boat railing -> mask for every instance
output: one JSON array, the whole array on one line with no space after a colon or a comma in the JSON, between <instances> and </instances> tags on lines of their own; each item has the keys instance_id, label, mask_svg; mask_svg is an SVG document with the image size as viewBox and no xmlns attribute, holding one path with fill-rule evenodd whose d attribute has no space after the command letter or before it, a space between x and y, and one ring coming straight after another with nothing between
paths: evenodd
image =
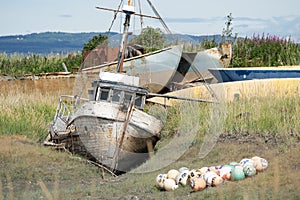
<instances>
[{"instance_id":1,"label":"boat railing","mask_svg":"<svg viewBox=\"0 0 300 200\"><path fill-rule=\"evenodd\" d=\"M79 106L84 102L88 101L89 100L85 98L81 98L75 95L76 96L66 95L61 95L58 100L58 104L54 120L55 121L56 121L58 117L60 119L64 122L67 123L69 120L71 115L76 109Z\"/></svg>"}]
</instances>

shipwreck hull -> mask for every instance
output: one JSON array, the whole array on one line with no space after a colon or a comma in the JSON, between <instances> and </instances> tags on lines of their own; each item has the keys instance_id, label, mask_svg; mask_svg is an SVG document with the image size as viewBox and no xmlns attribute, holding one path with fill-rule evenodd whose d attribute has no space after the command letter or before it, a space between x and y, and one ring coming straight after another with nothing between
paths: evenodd
<instances>
[{"instance_id":1,"label":"shipwreck hull","mask_svg":"<svg viewBox=\"0 0 300 200\"><path fill-rule=\"evenodd\" d=\"M87 156L88 158L96 161L112 169L120 171L126 172L147 160L151 151L151 146L153 147L158 140L158 137L140 128L133 124L129 124L125 131L123 144L120 144L122 135L120 134L125 122L120 122L92 117L79 117L74 120L74 125L78 127L75 133L71 134L68 140L67 145L70 151L83 156ZM120 146L120 152L117 151Z\"/></svg>"},{"instance_id":2,"label":"shipwreck hull","mask_svg":"<svg viewBox=\"0 0 300 200\"><path fill-rule=\"evenodd\" d=\"M64 132L62 127L60 132L56 129L60 126L62 120L58 117L53 123L51 129L50 127L53 142L59 144L64 144L66 149L73 153L77 154L106 166L111 169L118 172L127 172L145 162L149 157L156 143L159 139L159 132L163 126L155 118L139 110L134 108L126 124L126 112L122 112L122 106L103 102L86 102L74 115L67 124L66 128Z\"/></svg>"}]
</instances>

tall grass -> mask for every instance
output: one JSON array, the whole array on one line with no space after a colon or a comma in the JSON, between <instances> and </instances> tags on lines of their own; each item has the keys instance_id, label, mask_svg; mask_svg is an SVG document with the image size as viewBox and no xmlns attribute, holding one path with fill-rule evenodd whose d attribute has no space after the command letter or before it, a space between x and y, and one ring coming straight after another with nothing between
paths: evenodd
<instances>
[{"instance_id":1,"label":"tall grass","mask_svg":"<svg viewBox=\"0 0 300 200\"><path fill-rule=\"evenodd\" d=\"M243 102L236 101L229 104L228 107L228 114L225 126L226 127L224 131L228 134L249 134L261 136L267 138L271 137L276 140L287 142L292 142L293 139L300 137L300 111L300 97L277 97L273 98L259 98L243 100Z\"/></svg>"},{"instance_id":2,"label":"tall grass","mask_svg":"<svg viewBox=\"0 0 300 200\"><path fill-rule=\"evenodd\" d=\"M57 97L49 94L28 93L28 94L21 93L17 94L0 95L0 110L1 108L0 117L0 135L24 135L36 141L39 141L46 137L48 131L49 123L53 118L55 112L56 106L55 104Z\"/></svg>"},{"instance_id":3,"label":"tall grass","mask_svg":"<svg viewBox=\"0 0 300 200\"><path fill-rule=\"evenodd\" d=\"M222 133L227 134L250 134L265 137L271 136L276 139L277 138L281 140L286 139L289 141L300 136L300 97L271 97L248 99L235 101L226 105L228 112ZM36 140L40 140L46 136L49 126L50 121L52 120L55 113L57 100L58 95L54 95L49 93L44 94L36 93L18 93L16 94L0 95L1 108L0 117L0 135L24 135ZM163 138L171 137L178 133L179 126L182 122L181 115L182 109L177 106L167 109L166 120L165 126L161 134ZM202 104L200 107L200 113L197 115L197 124L199 124L199 137L208 132L211 121L210 110L210 104Z\"/></svg>"},{"instance_id":4,"label":"tall grass","mask_svg":"<svg viewBox=\"0 0 300 200\"><path fill-rule=\"evenodd\" d=\"M270 139L274 142L289 144L299 141L300 137L300 97L257 97L255 98L238 100L225 105L227 110L226 120L224 122L222 132L223 135L235 135L236 137L249 135L260 138L263 140ZM176 106L168 110L168 119L162 132L162 137L172 137L177 133L178 127L182 120L180 111ZM196 140L200 140L208 132L210 127L214 121L212 121L210 113L211 107L207 104L203 104L200 109L199 122L200 126Z\"/></svg>"},{"instance_id":5,"label":"tall grass","mask_svg":"<svg viewBox=\"0 0 300 200\"><path fill-rule=\"evenodd\" d=\"M20 75L29 74L37 74L42 73L55 72L64 71L63 64L64 62L70 72L74 66L80 66L82 59L82 55L74 53L66 55L52 55L52 54L45 56L34 54L25 56L21 54L15 54L9 55L4 53L0 55L0 74Z\"/></svg>"}]
</instances>

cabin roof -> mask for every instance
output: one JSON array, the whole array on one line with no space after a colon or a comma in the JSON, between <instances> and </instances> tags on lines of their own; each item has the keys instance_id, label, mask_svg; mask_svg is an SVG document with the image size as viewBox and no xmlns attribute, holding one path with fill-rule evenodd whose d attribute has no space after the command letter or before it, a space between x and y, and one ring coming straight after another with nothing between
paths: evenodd
<instances>
[{"instance_id":1,"label":"cabin roof","mask_svg":"<svg viewBox=\"0 0 300 200\"><path fill-rule=\"evenodd\" d=\"M93 81L92 86L95 87L108 88L112 88L127 91L136 93L147 94L149 93L149 90L146 88L141 87L137 86L127 85L123 83L114 81L98 80L97 81Z\"/></svg>"},{"instance_id":2,"label":"cabin roof","mask_svg":"<svg viewBox=\"0 0 300 200\"><path fill-rule=\"evenodd\" d=\"M127 85L138 86L139 86L139 77L127 75L128 74L117 73L105 72L101 71L99 74L100 81L101 80L108 81L112 81L122 83Z\"/></svg>"}]
</instances>

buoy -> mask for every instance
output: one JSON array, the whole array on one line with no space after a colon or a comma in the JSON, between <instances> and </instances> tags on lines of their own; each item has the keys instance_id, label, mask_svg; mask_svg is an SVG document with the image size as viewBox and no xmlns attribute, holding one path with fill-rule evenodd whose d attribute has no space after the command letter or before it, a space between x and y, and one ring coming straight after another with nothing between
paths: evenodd
<instances>
[{"instance_id":1,"label":"buoy","mask_svg":"<svg viewBox=\"0 0 300 200\"><path fill-rule=\"evenodd\" d=\"M254 166L254 161L251 159L245 158L240 161L240 165L243 167L247 165L251 165Z\"/></svg>"},{"instance_id":2,"label":"buoy","mask_svg":"<svg viewBox=\"0 0 300 200\"><path fill-rule=\"evenodd\" d=\"M217 174L218 175L220 173L217 167L216 166L212 166L208 168L209 173L210 172L213 172Z\"/></svg>"},{"instance_id":3,"label":"buoy","mask_svg":"<svg viewBox=\"0 0 300 200\"><path fill-rule=\"evenodd\" d=\"M212 185L211 183L212 186L217 186L221 185L224 181L220 176L216 176L212 181Z\"/></svg>"},{"instance_id":4,"label":"buoy","mask_svg":"<svg viewBox=\"0 0 300 200\"><path fill-rule=\"evenodd\" d=\"M190 180L190 185L191 189L195 192L204 190L206 187L206 182L202 177L202 176L198 177L191 177Z\"/></svg>"},{"instance_id":5,"label":"buoy","mask_svg":"<svg viewBox=\"0 0 300 200\"><path fill-rule=\"evenodd\" d=\"M231 174L231 180L236 181L243 180L245 177L245 175L243 171L243 167L239 166L235 166L234 170L233 168Z\"/></svg>"},{"instance_id":6,"label":"buoy","mask_svg":"<svg viewBox=\"0 0 300 200\"><path fill-rule=\"evenodd\" d=\"M234 162L229 163L228 165L235 166L239 166L240 164L239 163L234 161Z\"/></svg>"},{"instance_id":7,"label":"buoy","mask_svg":"<svg viewBox=\"0 0 300 200\"><path fill-rule=\"evenodd\" d=\"M207 167L203 167L199 169L200 173L203 174L207 172L208 172L209 168Z\"/></svg>"},{"instance_id":8,"label":"buoy","mask_svg":"<svg viewBox=\"0 0 300 200\"><path fill-rule=\"evenodd\" d=\"M159 174L156 178L156 182L158 186L162 189L164 188L164 182L167 178L167 174Z\"/></svg>"},{"instance_id":9,"label":"buoy","mask_svg":"<svg viewBox=\"0 0 300 200\"><path fill-rule=\"evenodd\" d=\"M220 169L220 177L225 180L230 180L231 178L231 172L234 167L233 166L225 165Z\"/></svg>"},{"instance_id":10,"label":"buoy","mask_svg":"<svg viewBox=\"0 0 300 200\"><path fill-rule=\"evenodd\" d=\"M189 171L190 170L186 167L182 167L178 169L179 173L180 173L187 170Z\"/></svg>"},{"instance_id":11,"label":"buoy","mask_svg":"<svg viewBox=\"0 0 300 200\"><path fill-rule=\"evenodd\" d=\"M266 159L256 156L255 156L251 158L254 162L254 166L258 172L260 172L264 170L268 167L268 163Z\"/></svg>"},{"instance_id":12,"label":"buoy","mask_svg":"<svg viewBox=\"0 0 300 200\"><path fill-rule=\"evenodd\" d=\"M208 172L203 175L203 179L206 181L206 184L213 187L221 184L222 182L223 184L223 179L214 172L212 171Z\"/></svg>"},{"instance_id":13,"label":"buoy","mask_svg":"<svg viewBox=\"0 0 300 200\"><path fill-rule=\"evenodd\" d=\"M167 178L169 179L165 179L164 184L164 186L163 186L166 191L169 191L174 190L178 188L178 186L175 181L176 180L171 179Z\"/></svg>"},{"instance_id":14,"label":"buoy","mask_svg":"<svg viewBox=\"0 0 300 200\"><path fill-rule=\"evenodd\" d=\"M202 176L200 175L202 174L199 169L193 169L189 171L188 179L189 178Z\"/></svg>"},{"instance_id":15,"label":"buoy","mask_svg":"<svg viewBox=\"0 0 300 200\"><path fill-rule=\"evenodd\" d=\"M176 178L179 173L179 171L175 169L172 169L168 171L167 176L169 179L174 179L172 180L176 181Z\"/></svg>"},{"instance_id":16,"label":"buoy","mask_svg":"<svg viewBox=\"0 0 300 200\"><path fill-rule=\"evenodd\" d=\"M212 166L210 167L201 167L203 168L189 170L187 167L182 167L177 170L176 169L172 169L167 172L167 174L159 174L156 178L156 182L159 188L169 191L177 189L179 185L186 186L188 183L194 192L201 191L210 186L213 187L221 185L225 180L239 181L245 179L245 177L249 177L254 176L259 172L263 171L268 167L268 163L266 159L256 156L255 156L250 159L248 158L244 158L239 162L230 162L229 164Z\"/></svg>"},{"instance_id":17,"label":"buoy","mask_svg":"<svg viewBox=\"0 0 300 200\"><path fill-rule=\"evenodd\" d=\"M252 176L256 175L256 168L252 165L247 165L243 167L243 169L245 176Z\"/></svg>"},{"instance_id":18,"label":"buoy","mask_svg":"<svg viewBox=\"0 0 300 200\"><path fill-rule=\"evenodd\" d=\"M189 172L190 171L186 170L184 171L183 171L177 175L176 179L176 183L179 185L181 185L186 186L188 178Z\"/></svg>"}]
</instances>

